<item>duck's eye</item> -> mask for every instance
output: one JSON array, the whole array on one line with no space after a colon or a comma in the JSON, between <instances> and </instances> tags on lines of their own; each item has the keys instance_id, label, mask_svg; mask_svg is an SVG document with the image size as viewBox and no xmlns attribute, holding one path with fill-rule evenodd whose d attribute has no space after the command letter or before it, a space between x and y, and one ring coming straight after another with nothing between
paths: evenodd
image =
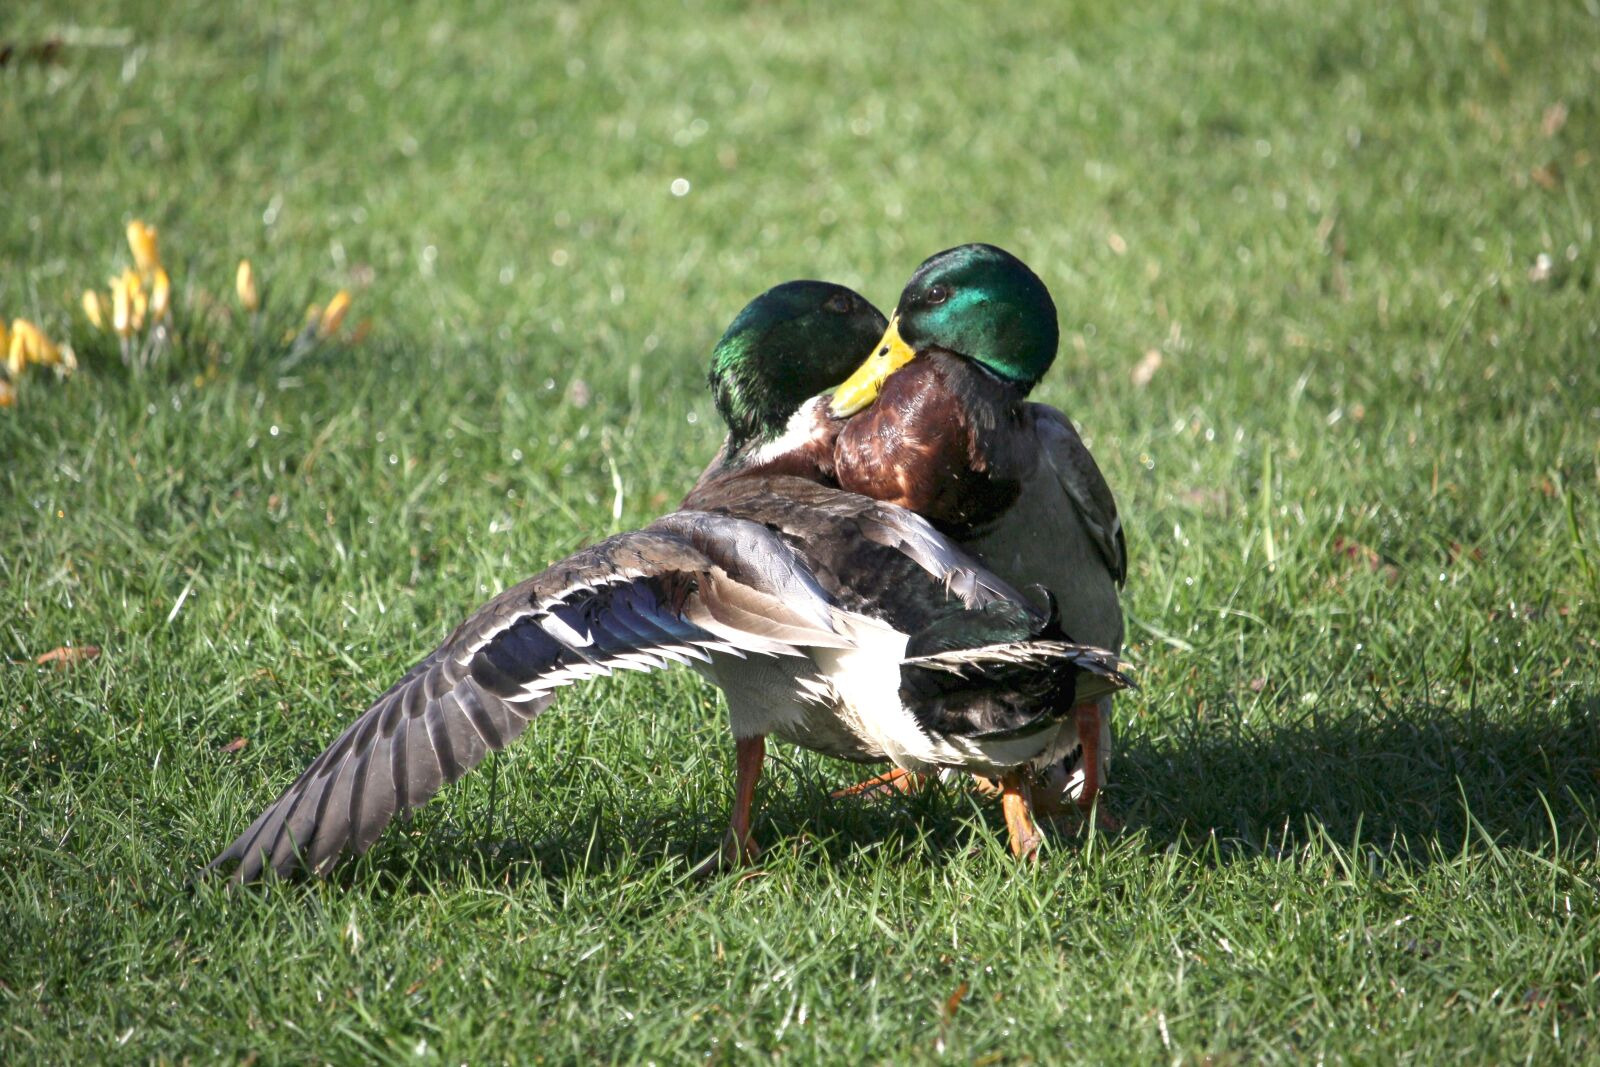
<instances>
[{"instance_id":1,"label":"duck's eye","mask_svg":"<svg viewBox=\"0 0 1600 1067\"><path fill-rule=\"evenodd\" d=\"M949 291L945 286L939 285L935 285L928 290L926 296L926 302L931 305L941 304L947 300L949 295Z\"/></svg>"},{"instance_id":2,"label":"duck's eye","mask_svg":"<svg viewBox=\"0 0 1600 1067\"><path fill-rule=\"evenodd\" d=\"M848 314L851 309L851 301L849 295L844 293L835 293L825 302L824 307L831 312L842 314Z\"/></svg>"}]
</instances>

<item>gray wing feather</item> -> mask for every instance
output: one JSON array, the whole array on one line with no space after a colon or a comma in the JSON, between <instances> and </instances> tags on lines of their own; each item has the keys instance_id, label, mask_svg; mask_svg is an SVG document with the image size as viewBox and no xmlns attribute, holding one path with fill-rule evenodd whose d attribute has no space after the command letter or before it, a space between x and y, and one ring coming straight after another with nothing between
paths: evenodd
<instances>
[{"instance_id":1,"label":"gray wing feather","mask_svg":"<svg viewBox=\"0 0 1600 1067\"><path fill-rule=\"evenodd\" d=\"M1064 491L1073 503L1093 539L1096 548L1119 587L1125 582L1127 570L1126 542L1114 497L1095 461L1066 415L1053 407L1035 403L1027 406L1034 419L1042 449L1042 457L1053 469Z\"/></svg>"},{"instance_id":2,"label":"gray wing feather","mask_svg":"<svg viewBox=\"0 0 1600 1067\"><path fill-rule=\"evenodd\" d=\"M793 562L781 541L759 525L727 516L678 514L653 527L609 539L570 557L488 602L351 724L210 866L237 862L233 882L250 881L269 871L282 877L300 868L322 875L342 855L365 851L396 815L413 810L516 737L550 704L558 687L619 668L647 669L721 650L772 655L798 655L806 647L844 647L849 641L834 631L827 596Z\"/></svg>"}]
</instances>

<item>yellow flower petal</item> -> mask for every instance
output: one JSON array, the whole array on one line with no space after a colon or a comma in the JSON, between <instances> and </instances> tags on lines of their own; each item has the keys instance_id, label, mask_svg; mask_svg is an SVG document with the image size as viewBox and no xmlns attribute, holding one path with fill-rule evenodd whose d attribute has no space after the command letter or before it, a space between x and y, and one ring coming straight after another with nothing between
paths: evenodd
<instances>
[{"instance_id":1,"label":"yellow flower petal","mask_svg":"<svg viewBox=\"0 0 1600 1067\"><path fill-rule=\"evenodd\" d=\"M10 333L3 319L0 319L0 354L8 353L10 341Z\"/></svg>"},{"instance_id":2,"label":"yellow flower petal","mask_svg":"<svg viewBox=\"0 0 1600 1067\"><path fill-rule=\"evenodd\" d=\"M57 365L60 361L60 348L40 331L35 328L34 351L30 356L32 361L42 365Z\"/></svg>"},{"instance_id":3,"label":"yellow flower petal","mask_svg":"<svg viewBox=\"0 0 1600 1067\"><path fill-rule=\"evenodd\" d=\"M169 309L170 293L170 280L164 268L158 267L154 275L150 300L150 311L153 321L159 322L165 318Z\"/></svg>"},{"instance_id":4,"label":"yellow flower petal","mask_svg":"<svg viewBox=\"0 0 1600 1067\"><path fill-rule=\"evenodd\" d=\"M0 380L0 408L8 408L14 406L15 402L15 390L9 381L4 380Z\"/></svg>"},{"instance_id":5,"label":"yellow flower petal","mask_svg":"<svg viewBox=\"0 0 1600 1067\"><path fill-rule=\"evenodd\" d=\"M27 341L25 335L14 328L11 334L6 365L9 377L14 381L19 378L27 361Z\"/></svg>"},{"instance_id":6,"label":"yellow flower petal","mask_svg":"<svg viewBox=\"0 0 1600 1067\"><path fill-rule=\"evenodd\" d=\"M132 301L125 279L117 278L112 281L113 329L121 337L127 337L132 331Z\"/></svg>"},{"instance_id":7,"label":"yellow flower petal","mask_svg":"<svg viewBox=\"0 0 1600 1067\"><path fill-rule=\"evenodd\" d=\"M16 351L20 349L23 360L37 362L41 360L48 343L37 326L28 320L17 318L12 325L12 350Z\"/></svg>"},{"instance_id":8,"label":"yellow flower petal","mask_svg":"<svg viewBox=\"0 0 1600 1067\"><path fill-rule=\"evenodd\" d=\"M98 292L92 289L84 290L82 298L82 306L85 314L91 325L98 329L104 329L105 316L103 306Z\"/></svg>"},{"instance_id":9,"label":"yellow flower petal","mask_svg":"<svg viewBox=\"0 0 1600 1067\"><path fill-rule=\"evenodd\" d=\"M127 240L138 270L142 274L148 274L160 266L158 246L158 234L157 229L135 219L127 225Z\"/></svg>"},{"instance_id":10,"label":"yellow flower petal","mask_svg":"<svg viewBox=\"0 0 1600 1067\"><path fill-rule=\"evenodd\" d=\"M259 309L259 296L255 276L250 261L242 258L238 266L236 274L236 292L241 306L247 311L254 313Z\"/></svg>"},{"instance_id":11,"label":"yellow flower petal","mask_svg":"<svg viewBox=\"0 0 1600 1067\"><path fill-rule=\"evenodd\" d=\"M148 295L141 289L136 289L131 292L132 314L132 326L135 331L142 329L146 321L148 305Z\"/></svg>"},{"instance_id":12,"label":"yellow flower petal","mask_svg":"<svg viewBox=\"0 0 1600 1067\"><path fill-rule=\"evenodd\" d=\"M351 297L347 290L340 289L329 302L323 312L318 327L319 337L327 338L337 331L350 307Z\"/></svg>"}]
</instances>

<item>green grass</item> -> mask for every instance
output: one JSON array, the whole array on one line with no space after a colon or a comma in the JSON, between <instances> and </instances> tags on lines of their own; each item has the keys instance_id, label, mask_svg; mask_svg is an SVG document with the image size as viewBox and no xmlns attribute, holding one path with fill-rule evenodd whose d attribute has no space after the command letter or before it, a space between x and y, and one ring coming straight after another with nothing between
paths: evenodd
<instances>
[{"instance_id":1,"label":"green grass","mask_svg":"<svg viewBox=\"0 0 1600 1067\"><path fill-rule=\"evenodd\" d=\"M54 65L18 56L0 71L0 311L75 339L86 369L64 384L33 376L0 429L0 934L0 1061L494 1061L1100 1062L1600 1061L1600 103L1600 12L1593 2L1368 5L1334 2L910 6L866 15L777 5L644 5L57 3L21 0L0 16L0 40L66 40ZM484 596L588 542L674 504L719 441L701 376L710 345L747 297L782 278L818 275L857 285L885 307L923 255L974 238L1011 247L1047 278L1062 308L1063 354L1040 392L1079 420L1119 498L1130 532L1129 633L1143 688L1119 704L1120 747L1107 802L1131 827L1119 836L1054 835L1037 870L1018 870L1004 853L998 813L960 790L866 811L826 799L851 768L785 749L764 784L760 873L695 885L682 872L717 842L730 795L730 751L719 697L687 672L609 680L566 696L526 737L326 883L226 894L189 880L360 709ZM71 318L78 292L117 264L128 217L157 223L180 290L228 293L235 259L251 255L285 312L349 284L374 337L292 367L236 331L130 375ZM66 642L102 646L100 658L57 672L31 659ZM1129 373L1150 349L1164 361L1144 388Z\"/></svg>"}]
</instances>

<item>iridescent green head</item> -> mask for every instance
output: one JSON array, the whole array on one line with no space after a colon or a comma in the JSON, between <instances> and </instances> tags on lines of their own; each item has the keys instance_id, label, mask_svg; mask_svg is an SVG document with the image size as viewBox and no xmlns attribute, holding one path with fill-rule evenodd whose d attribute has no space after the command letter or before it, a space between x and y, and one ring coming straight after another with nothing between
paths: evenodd
<instances>
[{"instance_id":1,"label":"iridescent green head","mask_svg":"<svg viewBox=\"0 0 1600 1067\"><path fill-rule=\"evenodd\" d=\"M884 380L920 352L938 348L963 357L1027 394L1053 364L1059 339L1056 308L1045 285L1021 260L996 246L972 243L941 252L923 262L904 289L891 322L872 357L836 392L830 411L841 417L862 409L875 401Z\"/></svg>"},{"instance_id":2,"label":"iridescent green head","mask_svg":"<svg viewBox=\"0 0 1600 1067\"><path fill-rule=\"evenodd\" d=\"M818 281L802 280L783 283L758 296L739 313L713 351L708 378L717 410L729 429L733 449L752 441L767 441L782 433L789 419L806 401L837 385L871 353L887 325L883 314L861 296L844 286Z\"/></svg>"}]
</instances>

